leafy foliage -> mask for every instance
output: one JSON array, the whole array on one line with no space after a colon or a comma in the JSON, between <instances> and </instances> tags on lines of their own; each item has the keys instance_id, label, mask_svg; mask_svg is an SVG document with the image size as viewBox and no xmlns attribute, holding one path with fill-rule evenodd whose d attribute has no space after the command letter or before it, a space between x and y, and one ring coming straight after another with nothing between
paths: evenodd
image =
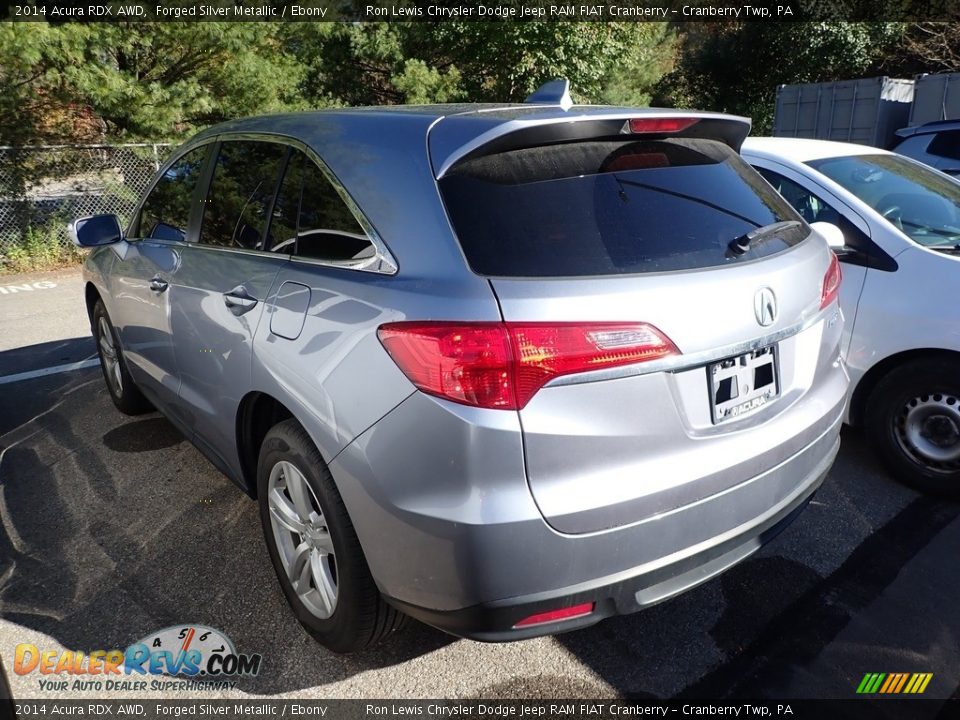
<instances>
[{"instance_id":1,"label":"leafy foliage","mask_svg":"<svg viewBox=\"0 0 960 720\"><path fill-rule=\"evenodd\" d=\"M0 275L50 269L75 264L83 257L82 250L72 245L65 245L59 242L55 219L44 224L27 226L24 232L8 239L0 238L6 242L0 243Z\"/></svg>"},{"instance_id":2,"label":"leafy foliage","mask_svg":"<svg viewBox=\"0 0 960 720\"><path fill-rule=\"evenodd\" d=\"M875 68L880 59L894 51L903 30L902 25L895 23L840 23L836 22L774 23L749 22L732 24L701 24L686 37L682 59L675 70L663 79L658 89L657 99L664 104L678 106L694 106L752 116L756 135L768 131L772 125L775 91L778 84L828 81L862 77Z\"/></svg>"},{"instance_id":3,"label":"leafy foliage","mask_svg":"<svg viewBox=\"0 0 960 720\"><path fill-rule=\"evenodd\" d=\"M898 45L897 52L881 61L881 67L887 72L909 76L921 73L947 73L960 71L960 16L953 22L928 22L914 23L905 27ZM960 15L960 9L953 11Z\"/></svg>"},{"instance_id":4,"label":"leafy foliage","mask_svg":"<svg viewBox=\"0 0 960 720\"><path fill-rule=\"evenodd\" d=\"M305 97L312 102L357 105L410 102L446 102L460 100L487 102L519 101L548 79L568 77L579 101L594 102L615 98L646 100L645 94L666 68L672 56L672 37L664 24L626 23L498 22L327 24L291 28L289 48L307 69L303 86Z\"/></svg>"},{"instance_id":5,"label":"leafy foliage","mask_svg":"<svg viewBox=\"0 0 960 720\"><path fill-rule=\"evenodd\" d=\"M300 69L284 50L273 25L248 23L134 23L88 24L3 23L0 32L0 140L12 144L33 141L94 139L105 134L116 139L164 139L226 118L299 106Z\"/></svg>"},{"instance_id":6,"label":"leafy foliage","mask_svg":"<svg viewBox=\"0 0 960 720\"><path fill-rule=\"evenodd\" d=\"M672 65L675 38L664 23L592 23L495 21L428 23L198 23L176 22L88 24L3 23L0 27L0 142L19 144L31 141L174 138L221 120L266 112L327 106L472 101L520 101L545 80L567 76L580 102L646 103L651 86Z\"/></svg>"}]
</instances>

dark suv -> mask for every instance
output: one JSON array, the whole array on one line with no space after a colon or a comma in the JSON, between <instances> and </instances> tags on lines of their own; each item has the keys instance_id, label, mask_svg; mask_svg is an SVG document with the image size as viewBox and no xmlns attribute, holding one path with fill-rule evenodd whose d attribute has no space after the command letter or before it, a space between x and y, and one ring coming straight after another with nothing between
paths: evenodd
<instances>
[{"instance_id":1,"label":"dark suv","mask_svg":"<svg viewBox=\"0 0 960 720\"><path fill-rule=\"evenodd\" d=\"M924 163L945 173L955 176L960 176L960 119L931 122L920 126L904 128L896 132L898 139L892 148L893 151Z\"/></svg>"}]
</instances>

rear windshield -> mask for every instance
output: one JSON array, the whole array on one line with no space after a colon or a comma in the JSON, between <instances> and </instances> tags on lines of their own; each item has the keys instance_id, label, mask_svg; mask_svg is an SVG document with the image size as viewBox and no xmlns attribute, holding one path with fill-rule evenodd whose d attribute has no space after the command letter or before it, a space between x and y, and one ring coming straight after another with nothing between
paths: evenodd
<instances>
[{"instance_id":1,"label":"rear windshield","mask_svg":"<svg viewBox=\"0 0 960 720\"><path fill-rule=\"evenodd\" d=\"M525 277L631 274L714 267L769 256L801 242L810 231L793 209L728 146L713 140L679 139L655 140L599 140L520 149L470 159L455 166L439 183L452 223L472 270L483 275ZM730 253L729 244L752 230L778 222L797 220L799 225L755 239L745 254Z\"/></svg>"}]
</instances>

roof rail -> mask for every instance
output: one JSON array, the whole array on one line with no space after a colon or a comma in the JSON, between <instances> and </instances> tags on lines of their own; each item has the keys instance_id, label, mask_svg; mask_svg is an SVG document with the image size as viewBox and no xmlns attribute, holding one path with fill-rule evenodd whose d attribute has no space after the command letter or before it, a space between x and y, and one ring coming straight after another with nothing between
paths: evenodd
<instances>
[{"instance_id":1,"label":"roof rail","mask_svg":"<svg viewBox=\"0 0 960 720\"><path fill-rule=\"evenodd\" d=\"M547 105L559 105L563 110L567 110L571 108L573 104L569 92L569 81L564 78L559 78L545 83L525 99L524 103Z\"/></svg>"}]
</instances>

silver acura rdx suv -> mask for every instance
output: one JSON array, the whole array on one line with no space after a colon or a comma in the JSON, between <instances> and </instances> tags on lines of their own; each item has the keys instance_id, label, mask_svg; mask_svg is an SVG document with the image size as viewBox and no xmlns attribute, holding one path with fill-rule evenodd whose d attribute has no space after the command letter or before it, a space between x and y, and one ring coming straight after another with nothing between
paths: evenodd
<instances>
[{"instance_id":1,"label":"silver acura rdx suv","mask_svg":"<svg viewBox=\"0 0 960 720\"><path fill-rule=\"evenodd\" d=\"M742 118L710 113L570 106L562 82L545 88L524 104L399 107L313 112L246 119L211 127L180 147L160 171L123 232L115 216L86 217L70 225L78 244L94 248L85 263L86 301L108 391L123 413L159 409L226 475L258 501L268 552L292 610L317 640L335 651L353 651L387 635L408 616L461 636L497 642L568 630L657 603L708 579L748 556L795 518L819 486L836 456L848 378L840 356L839 266L827 243L737 153L750 125Z\"/></svg>"}]
</instances>

